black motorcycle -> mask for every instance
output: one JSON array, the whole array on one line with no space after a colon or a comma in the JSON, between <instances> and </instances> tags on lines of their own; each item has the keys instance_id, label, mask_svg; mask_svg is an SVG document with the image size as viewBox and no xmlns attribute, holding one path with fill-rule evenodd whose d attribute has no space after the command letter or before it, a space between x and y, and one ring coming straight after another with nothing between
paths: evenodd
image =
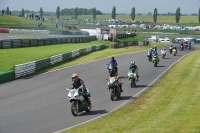
<instances>
[{"instance_id":1,"label":"black motorcycle","mask_svg":"<svg viewBox=\"0 0 200 133\"><path fill-rule=\"evenodd\" d=\"M109 74L113 71L115 71L117 74L118 70L117 65L112 65L111 63L109 64L105 64L109 66L107 67L109 72Z\"/></svg>"}]
</instances>

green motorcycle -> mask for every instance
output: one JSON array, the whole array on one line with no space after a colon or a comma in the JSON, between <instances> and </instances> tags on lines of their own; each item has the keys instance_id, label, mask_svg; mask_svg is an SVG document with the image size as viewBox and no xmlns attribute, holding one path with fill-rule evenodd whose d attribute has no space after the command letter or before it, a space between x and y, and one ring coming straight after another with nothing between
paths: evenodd
<instances>
[{"instance_id":1,"label":"green motorcycle","mask_svg":"<svg viewBox=\"0 0 200 133\"><path fill-rule=\"evenodd\" d=\"M136 71L132 69L133 70L129 70L128 72L128 76L127 76L129 80L129 82L131 86L132 89L135 85L136 86L137 79L137 75Z\"/></svg>"},{"instance_id":2,"label":"green motorcycle","mask_svg":"<svg viewBox=\"0 0 200 133\"><path fill-rule=\"evenodd\" d=\"M154 67L157 67L157 65L159 62L159 60L157 56L155 54L152 58L152 61L154 65Z\"/></svg>"}]
</instances>

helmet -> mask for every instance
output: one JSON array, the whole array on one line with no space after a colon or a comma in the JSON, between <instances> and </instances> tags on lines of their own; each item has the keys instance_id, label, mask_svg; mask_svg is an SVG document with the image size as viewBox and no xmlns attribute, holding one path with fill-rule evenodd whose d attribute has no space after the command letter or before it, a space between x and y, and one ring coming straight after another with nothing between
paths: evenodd
<instances>
[{"instance_id":1,"label":"helmet","mask_svg":"<svg viewBox=\"0 0 200 133\"><path fill-rule=\"evenodd\" d=\"M148 49L151 50L152 50L152 48Z\"/></svg>"},{"instance_id":2,"label":"helmet","mask_svg":"<svg viewBox=\"0 0 200 133\"><path fill-rule=\"evenodd\" d=\"M153 46L156 47L156 45Z\"/></svg>"},{"instance_id":3,"label":"helmet","mask_svg":"<svg viewBox=\"0 0 200 133\"><path fill-rule=\"evenodd\" d=\"M110 73L111 78L113 75L114 77L115 71L115 70L111 70Z\"/></svg>"},{"instance_id":4,"label":"helmet","mask_svg":"<svg viewBox=\"0 0 200 133\"><path fill-rule=\"evenodd\" d=\"M162 49L165 50L165 48Z\"/></svg>"},{"instance_id":5,"label":"helmet","mask_svg":"<svg viewBox=\"0 0 200 133\"><path fill-rule=\"evenodd\" d=\"M72 81L75 82L79 77L77 73L73 73L71 77L72 77Z\"/></svg>"},{"instance_id":6,"label":"helmet","mask_svg":"<svg viewBox=\"0 0 200 133\"><path fill-rule=\"evenodd\" d=\"M132 66L135 66L135 62L133 60L131 63Z\"/></svg>"},{"instance_id":7,"label":"helmet","mask_svg":"<svg viewBox=\"0 0 200 133\"><path fill-rule=\"evenodd\" d=\"M111 60L114 60L114 57L112 57Z\"/></svg>"}]
</instances>

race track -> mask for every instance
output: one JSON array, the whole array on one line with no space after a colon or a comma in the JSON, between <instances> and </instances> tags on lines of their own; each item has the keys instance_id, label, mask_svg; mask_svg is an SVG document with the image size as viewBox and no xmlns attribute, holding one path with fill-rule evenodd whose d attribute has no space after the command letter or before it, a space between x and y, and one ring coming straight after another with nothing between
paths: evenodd
<instances>
[{"instance_id":1,"label":"race track","mask_svg":"<svg viewBox=\"0 0 200 133\"><path fill-rule=\"evenodd\" d=\"M110 57L91 62L69 67L48 73L42 74L27 78L21 79L6 83L0 85L0 133L52 133L79 124L107 113L121 105L150 84L155 79L175 62L185 55L194 50L195 49L180 51L178 47L178 56L172 56L167 50L167 55L165 59L160 58L160 62L157 67L153 67L153 63L148 61L146 55L147 51L114 56L118 62L119 73L122 78L124 92L122 94L120 99L116 101L111 101L109 92L106 88L106 79L108 76L108 72L106 64L110 61ZM72 84L71 76L74 72L78 73L81 79L83 79L87 88L89 88L91 92L92 110L90 113L83 113L79 116L75 117L71 114L70 103L67 95L68 91L64 90ZM127 78L127 71L132 60L134 60L139 69L140 80L135 88L131 88ZM159 54L160 50L158 50Z\"/></svg>"}]
</instances>

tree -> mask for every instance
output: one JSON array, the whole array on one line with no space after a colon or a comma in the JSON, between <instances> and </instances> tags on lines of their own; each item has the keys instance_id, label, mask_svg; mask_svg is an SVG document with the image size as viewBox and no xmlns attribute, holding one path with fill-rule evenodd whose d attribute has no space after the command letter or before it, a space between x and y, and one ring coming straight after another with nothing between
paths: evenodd
<instances>
[{"instance_id":1,"label":"tree","mask_svg":"<svg viewBox=\"0 0 200 133\"><path fill-rule=\"evenodd\" d=\"M22 11L21 14L23 18L25 15L24 9L22 7Z\"/></svg>"},{"instance_id":2,"label":"tree","mask_svg":"<svg viewBox=\"0 0 200 133\"><path fill-rule=\"evenodd\" d=\"M7 15L9 15L9 7L7 7L6 12Z\"/></svg>"},{"instance_id":3,"label":"tree","mask_svg":"<svg viewBox=\"0 0 200 133\"><path fill-rule=\"evenodd\" d=\"M199 9L198 18L200 24L200 7Z\"/></svg>"},{"instance_id":4,"label":"tree","mask_svg":"<svg viewBox=\"0 0 200 133\"><path fill-rule=\"evenodd\" d=\"M152 14L150 11L147 15L151 16Z\"/></svg>"},{"instance_id":5,"label":"tree","mask_svg":"<svg viewBox=\"0 0 200 133\"><path fill-rule=\"evenodd\" d=\"M157 17L158 13L157 12L157 8L155 8L154 11L153 17L155 24L157 21Z\"/></svg>"},{"instance_id":6,"label":"tree","mask_svg":"<svg viewBox=\"0 0 200 133\"><path fill-rule=\"evenodd\" d=\"M58 6L56 10L56 16L58 20L60 16L60 6Z\"/></svg>"},{"instance_id":7,"label":"tree","mask_svg":"<svg viewBox=\"0 0 200 133\"><path fill-rule=\"evenodd\" d=\"M78 9L77 6L74 10L74 16L76 20L78 17Z\"/></svg>"},{"instance_id":8,"label":"tree","mask_svg":"<svg viewBox=\"0 0 200 133\"><path fill-rule=\"evenodd\" d=\"M176 9L175 17L176 23L179 23L180 18L181 14L180 11L180 7Z\"/></svg>"},{"instance_id":9,"label":"tree","mask_svg":"<svg viewBox=\"0 0 200 133\"><path fill-rule=\"evenodd\" d=\"M131 16L132 20L135 20L135 7L133 7L131 11Z\"/></svg>"},{"instance_id":10,"label":"tree","mask_svg":"<svg viewBox=\"0 0 200 133\"><path fill-rule=\"evenodd\" d=\"M115 19L116 17L116 6L114 6L112 10L112 19Z\"/></svg>"},{"instance_id":11,"label":"tree","mask_svg":"<svg viewBox=\"0 0 200 133\"><path fill-rule=\"evenodd\" d=\"M93 19L96 20L96 8L93 8Z\"/></svg>"},{"instance_id":12,"label":"tree","mask_svg":"<svg viewBox=\"0 0 200 133\"><path fill-rule=\"evenodd\" d=\"M40 11L40 16L42 20L43 14L43 8L41 6Z\"/></svg>"}]
</instances>

